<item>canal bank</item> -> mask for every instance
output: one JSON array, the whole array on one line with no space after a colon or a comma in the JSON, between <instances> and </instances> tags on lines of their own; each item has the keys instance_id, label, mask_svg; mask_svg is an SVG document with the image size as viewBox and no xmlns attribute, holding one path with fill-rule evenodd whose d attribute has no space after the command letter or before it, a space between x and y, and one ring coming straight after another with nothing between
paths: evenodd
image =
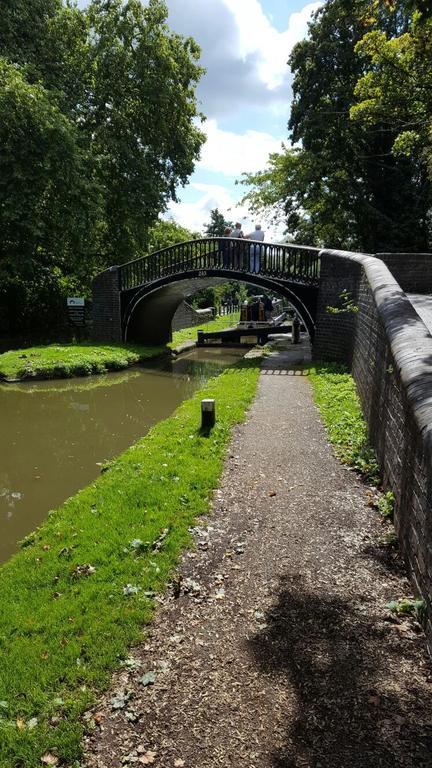
<instances>
[{"instance_id":1,"label":"canal bank","mask_svg":"<svg viewBox=\"0 0 432 768\"><path fill-rule=\"evenodd\" d=\"M220 374L225 367L235 364L245 352L239 350L192 350L176 360L168 358L109 375L63 381L28 382L17 384L0 385L0 409L2 428L0 449L0 562L4 562L17 549L17 543L43 521L47 513L97 477L103 465L145 435L150 428L167 417L211 377Z\"/></svg>"},{"instance_id":2,"label":"canal bank","mask_svg":"<svg viewBox=\"0 0 432 768\"><path fill-rule=\"evenodd\" d=\"M229 324L238 321L238 312L215 319L200 325L173 332L171 342L161 346L144 346L137 344L126 344L116 343L108 344L87 342L63 344L55 344L11 350L0 353L0 381L5 383L29 380L59 379L97 375L113 371L123 370L150 360L177 354L194 346L198 331L203 330L217 331L226 328Z\"/></svg>"}]
</instances>

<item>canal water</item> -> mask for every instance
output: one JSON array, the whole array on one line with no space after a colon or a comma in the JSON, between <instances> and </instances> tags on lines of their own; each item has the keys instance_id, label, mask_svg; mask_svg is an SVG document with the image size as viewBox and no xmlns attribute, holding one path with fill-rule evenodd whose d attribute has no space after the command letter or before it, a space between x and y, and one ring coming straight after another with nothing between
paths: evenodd
<instances>
[{"instance_id":1,"label":"canal water","mask_svg":"<svg viewBox=\"0 0 432 768\"><path fill-rule=\"evenodd\" d=\"M211 376L220 373L224 368L237 362L245 352L237 349L199 349L173 360L169 359L120 372L83 379L0 385L0 562L5 561L17 548L17 542L39 525L47 513L97 477L104 462L122 452L148 431L152 425L169 416L182 401L188 398Z\"/></svg>"}]
</instances>

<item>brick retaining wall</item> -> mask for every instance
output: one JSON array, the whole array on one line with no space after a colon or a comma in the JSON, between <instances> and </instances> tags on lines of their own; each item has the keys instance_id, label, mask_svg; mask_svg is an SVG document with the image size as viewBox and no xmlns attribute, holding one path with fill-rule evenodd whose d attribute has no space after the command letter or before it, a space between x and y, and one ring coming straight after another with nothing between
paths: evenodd
<instances>
[{"instance_id":1,"label":"brick retaining wall","mask_svg":"<svg viewBox=\"0 0 432 768\"><path fill-rule=\"evenodd\" d=\"M213 319L213 311L210 309L198 312L184 300L179 306L174 315L172 322L172 332L202 324Z\"/></svg>"},{"instance_id":2,"label":"brick retaining wall","mask_svg":"<svg viewBox=\"0 0 432 768\"><path fill-rule=\"evenodd\" d=\"M385 487L391 488L395 495L395 525L414 589L425 601L428 613L427 632L429 650L432 651L432 350L432 337L410 302L383 261L373 257L325 250L322 254L322 285L320 291L314 357L318 359L343 361L351 366L372 442L382 469ZM345 283L342 287L350 291L359 311L339 314L327 313L326 306L337 305L343 281L338 275L344 275Z\"/></svg>"},{"instance_id":3,"label":"brick retaining wall","mask_svg":"<svg viewBox=\"0 0 432 768\"><path fill-rule=\"evenodd\" d=\"M341 309L341 301L340 296L343 291L347 291L353 302L357 302L361 276L361 265L353 261L334 256L329 251L325 258L321 258L320 283L317 306L316 329L314 343L314 354L317 359L323 360L344 362L350 366L352 358L353 342L356 320L356 315L351 312L334 314L328 311L329 307L336 309Z\"/></svg>"},{"instance_id":4,"label":"brick retaining wall","mask_svg":"<svg viewBox=\"0 0 432 768\"><path fill-rule=\"evenodd\" d=\"M375 256L385 262L393 276L405 292L410 293L432 293L432 254L420 253L379 253Z\"/></svg>"}]
</instances>

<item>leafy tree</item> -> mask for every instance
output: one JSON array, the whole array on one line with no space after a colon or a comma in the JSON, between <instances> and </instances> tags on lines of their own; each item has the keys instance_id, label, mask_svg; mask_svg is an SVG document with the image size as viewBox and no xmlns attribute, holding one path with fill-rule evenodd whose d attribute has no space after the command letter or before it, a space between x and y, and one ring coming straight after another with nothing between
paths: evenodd
<instances>
[{"instance_id":1,"label":"leafy tree","mask_svg":"<svg viewBox=\"0 0 432 768\"><path fill-rule=\"evenodd\" d=\"M13 280L3 281L0 288L0 321L8 316L13 321L10 330L20 330L30 318L30 296L41 317L51 301L55 316L60 295L73 283L79 291L88 291L92 275L107 264L124 262L148 249L149 231L170 200L176 200L176 187L187 182L205 137L199 129L195 87L202 72L198 63L199 49L194 40L171 33L167 26L167 8L163 0L150 0L145 8L139 0L92 0L86 12L60 0L3 0L0 30L0 139L2 150L0 158L0 271L13 275ZM21 317L10 309L17 297L16 286L20 286Z\"/></svg>"},{"instance_id":2,"label":"leafy tree","mask_svg":"<svg viewBox=\"0 0 432 768\"><path fill-rule=\"evenodd\" d=\"M410 15L406 7L393 11L382 2L369 3L364 0L329 0L316 14L309 28L309 35L293 49L289 62L294 73L293 91L294 97L289 125L291 140L295 147L271 157L269 167L261 174L245 177L253 187L247 197L252 205L264 207L268 204L276 205L276 213L284 215L290 236L303 242L375 252L382 250L427 250L430 234L427 224L430 205L430 186L414 158L391 153L398 130L386 122L378 121L372 126L350 119L350 110L356 102L355 89L366 70L365 59L356 50L357 43L378 27L390 35L400 34L409 25Z\"/></svg>"},{"instance_id":3,"label":"leafy tree","mask_svg":"<svg viewBox=\"0 0 432 768\"><path fill-rule=\"evenodd\" d=\"M167 8L161 0L151 0L146 8L138 0L93 0L89 7L88 15L93 43L90 53L94 84L86 115L86 127L91 140L91 149L98 162L97 173L105 189L105 227L103 235L103 250L108 260L125 261L146 247L148 229L170 200L176 200L176 186L186 183L205 137L194 122L198 115L194 90L203 70L198 66L199 48L193 40L171 33L166 26Z\"/></svg>"},{"instance_id":4,"label":"leafy tree","mask_svg":"<svg viewBox=\"0 0 432 768\"><path fill-rule=\"evenodd\" d=\"M422 176L426 175L425 163L429 162L429 174L432 178L432 19L417 11L412 17L408 30L396 35L377 29L366 34L356 47L356 51L363 59L368 70L357 83L355 92L358 102L351 107L351 118L367 126L384 125L393 137L392 153L396 157L413 158Z\"/></svg>"},{"instance_id":5,"label":"leafy tree","mask_svg":"<svg viewBox=\"0 0 432 768\"><path fill-rule=\"evenodd\" d=\"M217 208L210 211L210 222L204 226L204 233L206 237L222 237L224 234L224 230L228 227L232 227L233 223L225 219L222 213L221 214Z\"/></svg>"},{"instance_id":6,"label":"leafy tree","mask_svg":"<svg viewBox=\"0 0 432 768\"><path fill-rule=\"evenodd\" d=\"M193 295L192 300L192 305L197 308L203 308L214 307L219 309L222 303L231 303L238 304L245 300L250 293L261 293L262 289L255 288L244 283L236 281L225 281L218 285L204 289Z\"/></svg>"},{"instance_id":7,"label":"leafy tree","mask_svg":"<svg viewBox=\"0 0 432 768\"><path fill-rule=\"evenodd\" d=\"M74 282L84 275L90 264L83 263L92 251L91 238L98 212L97 188L91 186L86 175L85 156L79 146L76 128L59 109L54 100L42 85L28 83L16 66L0 58L0 147L0 215L1 227L0 250L0 318L13 317L16 326L32 325L45 316L45 323L51 322L58 309L57 302L50 300L50 296L62 296L69 276ZM82 206L83 197L93 203ZM52 312L47 311L51 302Z\"/></svg>"},{"instance_id":8,"label":"leafy tree","mask_svg":"<svg viewBox=\"0 0 432 768\"><path fill-rule=\"evenodd\" d=\"M48 30L48 22L61 10L62 4L61 0L2 0L1 11L0 38L0 47L1 55L8 58L11 62L36 66L40 60L46 43Z\"/></svg>"},{"instance_id":9,"label":"leafy tree","mask_svg":"<svg viewBox=\"0 0 432 768\"><path fill-rule=\"evenodd\" d=\"M419 11L424 17L428 17L432 16L432 7L429 0L405 0L404 4L409 11ZM392 10L397 10L400 0L384 0L385 5Z\"/></svg>"},{"instance_id":10,"label":"leafy tree","mask_svg":"<svg viewBox=\"0 0 432 768\"><path fill-rule=\"evenodd\" d=\"M150 229L149 233L148 246L149 252L157 251L175 244L201 238L198 232L193 232L175 222L172 218L167 220L160 220Z\"/></svg>"},{"instance_id":11,"label":"leafy tree","mask_svg":"<svg viewBox=\"0 0 432 768\"><path fill-rule=\"evenodd\" d=\"M387 125L377 123L372 130L349 119L349 111L355 100L354 92L357 82L364 72L364 62L355 50L357 44L377 23L383 30L407 27L407 15L403 10L395 14L379 6L374 15L370 16L370 4L359 0L354 3L343 0L331 0L317 13L309 31L309 38L295 47L289 62L295 73L293 88L295 96L290 121L291 137L294 142L302 141L303 150L312 156L314 162L306 163L311 172L310 183L319 189L321 209L315 212L315 221L322 230L324 243L359 248L370 251L426 248L428 239L425 223L430 202L430 190L419 175L417 164L406 158L395 158L391 153L394 135ZM329 242L327 233L329 228L334 239Z\"/></svg>"},{"instance_id":12,"label":"leafy tree","mask_svg":"<svg viewBox=\"0 0 432 768\"><path fill-rule=\"evenodd\" d=\"M71 5L63 5L62 0L3 0L0 30L0 51L2 56L12 63L19 65L29 83L40 83L55 94L59 105L64 110L75 111L81 115L91 92L92 71L89 66L90 34L88 14Z\"/></svg>"},{"instance_id":13,"label":"leafy tree","mask_svg":"<svg viewBox=\"0 0 432 768\"><path fill-rule=\"evenodd\" d=\"M241 182L250 188L241 202L247 204L254 215L265 217L270 224L277 225L285 223L290 241L313 245L326 239L330 242L335 241L329 229L330 220L326 229L320 217L323 202L321 194L322 183L310 184L312 170L308 163L313 164L313 157L302 149L284 147L283 152L270 154L267 169L253 174L245 174Z\"/></svg>"}]
</instances>

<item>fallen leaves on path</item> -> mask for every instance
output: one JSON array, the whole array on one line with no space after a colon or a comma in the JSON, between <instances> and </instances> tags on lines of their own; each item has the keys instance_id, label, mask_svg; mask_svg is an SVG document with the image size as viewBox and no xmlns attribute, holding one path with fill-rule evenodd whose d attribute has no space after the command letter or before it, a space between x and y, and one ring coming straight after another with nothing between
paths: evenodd
<instances>
[{"instance_id":1,"label":"fallen leaves on path","mask_svg":"<svg viewBox=\"0 0 432 768\"><path fill-rule=\"evenodd\" d=\"M157 754L155 751L148 751L143 755L138 758L138 759L141 764L148 765L153 764L155 761Z\"/></svg>"}]
</instances>

